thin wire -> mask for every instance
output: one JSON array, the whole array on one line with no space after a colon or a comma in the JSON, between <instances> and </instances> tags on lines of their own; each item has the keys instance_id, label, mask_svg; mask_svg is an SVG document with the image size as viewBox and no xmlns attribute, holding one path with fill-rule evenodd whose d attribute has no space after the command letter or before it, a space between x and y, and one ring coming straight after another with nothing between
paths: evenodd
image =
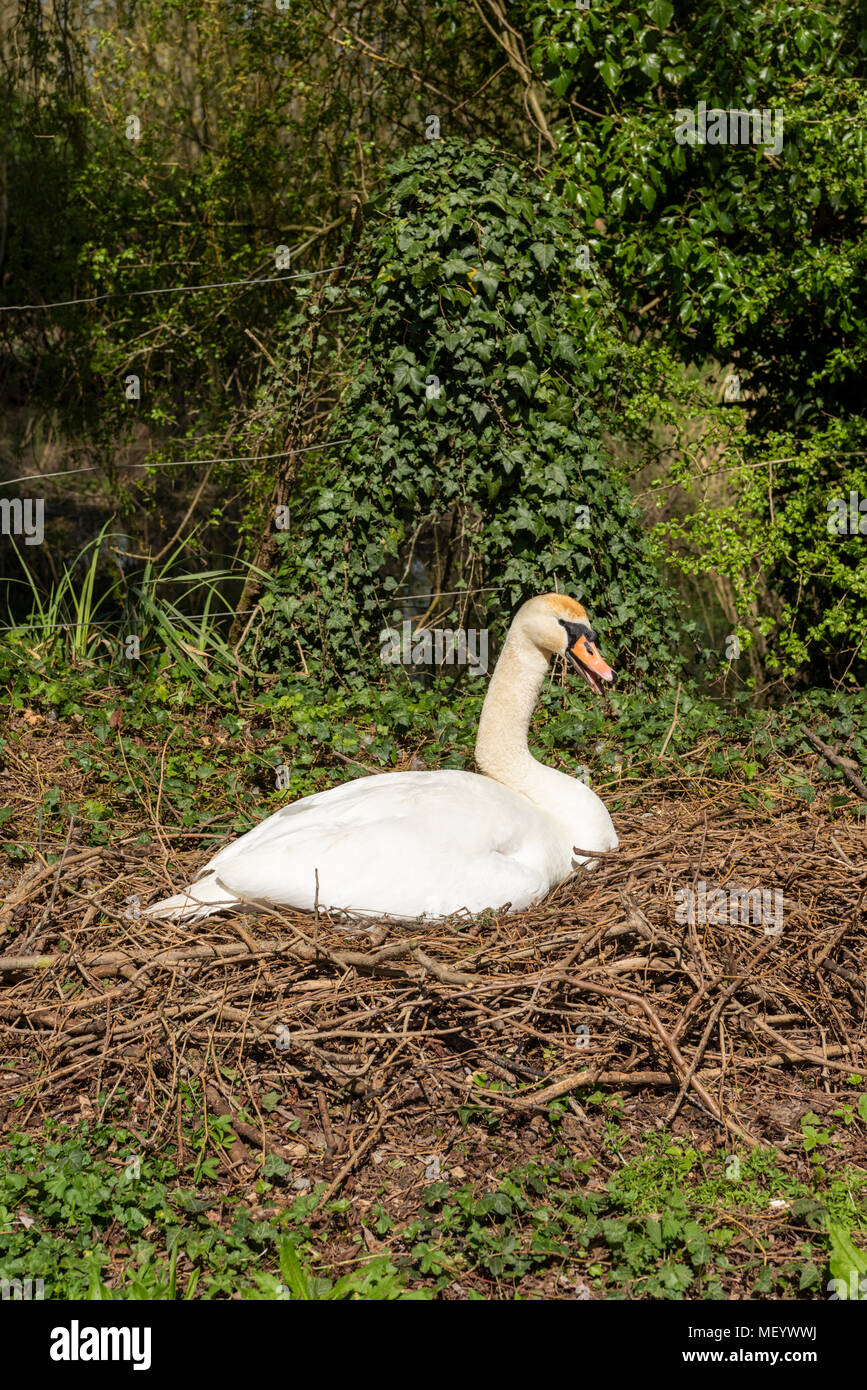
<instances>
[{"instance_id":1,"label":"thin wire","mask_svg":"<svg viewBox=\"0 0 867 1390\"><path fill-rule=\"evenodd\" d=\"M118 621L98 620L82 620L78 622L54 623L31 623L25 619L20 624L0 627L0 632L15 632L35 630L101 627L118 627ZM501 585L465 591L452 591L436 594L413 595L398 601L407 602L415 599L439 597L460 596L490 592L498 592L503 589L511 587L510 585ZM201 618L218 616L225 617L231 612L234 616L247 616L256 611L255 609L237 610L228 609L219 614L180 615L184 621L195 621Z\"/></svg>"},{"instance_id":2,"label":"thin wire","mask_svg":"<svg viewBox=\"0 0 867 1390\"><path fill-rule=\"evenodd\" d=\"M102 627L119 627L119 621L99 620L82 620L78 622L54 623L31 623L24 619L20 624L0 627L0 632L15 632L35 630ZM227 617L230 613L234 616L245 616L257 610L236 610L228 609L221 613L217 614L179 615L183 621L194 621L201 618L210 617Z\"/></svg>"},{"instance_id":3,"label":"thin wire","mask_svg":"<svg viewBox=\"0 0 867 1390\"><path fill-rule=\"evenodd\" d=\"M54 623L31 623L24 619L17 625L0 627L0 632L18 632L24 630L64 629L82 627L118 627L118 621L98 620L82 620L78 622ZM413 595L398 601L407 601L424 598L456 596L495 592L512 586L502 585L464 591L452 591L436 594ZM256 609L240 610L228 609L219 614L180 615L184 621L193 621L210 616L226 617L230 612L235 616L247 616L257 610Z\"/></svg>"},{"instance_id":4,"label":"thin wire","mask_svg":"<svg viewBox=\"0 0 867 1390\"><path fill-rule=\"evenodd\" d=\"M467 596L489 592L497 592L513 586L508 584L498 586L489 586L473 590L449 591L440 591L428 594L415 594L400 596L393 592L389 594L383 594L379 596L386 602L393 600L401 602L413 602L417 600L442 597L461 596Z\"/></svg>"},{"instance_id":5,"label":"thin wire","mask_svg":"<svg viewBox=\"0 0 867 1390\"><path fill-rule=\"evenodd\" d=\"M117 622L99 621L60 623L51 623L33 624L23 620L18 626L0 627L0 632L16 632L22 629L37 629L60 628L117 626ZM406 602L424 598L460 596L490 592L496 592L512 586L502 585L463 591L448 591L444 593L415 595L408 596L397 601ZM208 616L227 616L230 611L236 616L247 616L257 610L227 610L221 614L180 615L186 620L192 621ZM387 602L389 596L381 596Z\"/></svg>"},{"instance_id":6,"label":"thin wire","mask_svg":"<svg viewBox=\"0 0 867 1390\"><path fill-rule=\"evenodd\" d=\"M33 304L0 306L0 312L39 310L45 310L82 304L90 304L108 300L176 293L201 291L241 286L249 286L286 281L292 281L329 273L340 266L333 266L324 269L298 273L290 275L270 277L254 280L241 280L202 285L194 285L149 289L125 292L109 292L93 296L42 304Z\"/></svg>"},{"instance_id":7,"label":"thin wire","mask_svg":"<svg viewBox=\"0 0 867 1390\"><path fill-rule=\"evenodd\" d=\"M152 468L209 464L248 462L284 458L292 455L314 451L351 442L351 437L300 448L268 454L142 463L122 465L126 468ZM6 480L0 480L0 487L30 481L79 474L90 471L103 471L103 465L92 465L74 469L28 475Z\"/></svg>"}]
</instances>

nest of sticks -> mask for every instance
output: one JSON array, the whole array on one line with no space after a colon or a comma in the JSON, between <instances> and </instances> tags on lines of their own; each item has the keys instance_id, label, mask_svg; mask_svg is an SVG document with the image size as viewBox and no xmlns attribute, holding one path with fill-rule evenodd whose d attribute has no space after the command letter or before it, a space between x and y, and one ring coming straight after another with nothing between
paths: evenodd
<instances>
[{"instance_id":1,"label":"nest of sticks","mask_svg":"<svg viewBox=\"0 0 867 1390\"><path fill-rule=\"evenodd\" d=\"M794 1071L835 1087L867 1069L867 940L863 830L850 815L775 792L775 803L747 807L737 787L719 789L712 801L648 786L633 807L615 815L622 846L590 872L581 871L534 909L412 926L378 923L359 928L292 911L217 917L186 927L127 916L129 899L151 900L169 889L154 867L155 847L126 843L90 848L67 842L57 863L30 865L0 911L8 945L0 964L0 1025L7 1068L0 1073L0 1121L20 1129L124 1087L135 1100L131 1114L148 1148L170 1135L178 1078L199 1077L206 1107L232 1117L231 1167L274 1152L328 1185L325 1198L362 1171L377 1144L426 1145L432 1115L440 1126L477 1114L496 1115L502 1131L548 1114L555 1100L581 1114L575 1098L585 1086L643 1095L655 1103L655 1119L709 1129L724 1143L779 1142L787 1127L779 1099L790 1094ZM180 874L202 862L198 851L181 856ZM260 1095L277 1090L282 1103L264 1112Z\"/></svg>"}]
</instances>

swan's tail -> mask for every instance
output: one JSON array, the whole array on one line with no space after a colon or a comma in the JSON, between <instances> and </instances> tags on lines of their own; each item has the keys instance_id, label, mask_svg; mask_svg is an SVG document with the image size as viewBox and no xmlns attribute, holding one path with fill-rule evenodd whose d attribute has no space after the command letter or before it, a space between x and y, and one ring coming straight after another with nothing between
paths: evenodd
<instances>
[{"instance_id":1,"label":"swan's tail","mask_svg":"<svg viewBox=\"0 0 867 1390\"><path fill-rule=\"evenodd\" d=\"M216 876L212 875L197 881L181 892L160 901L141 911L142 916L189 922L197 921L231 907L240 906L238 898L218 883Z\"/></svg>"}]
</instances>

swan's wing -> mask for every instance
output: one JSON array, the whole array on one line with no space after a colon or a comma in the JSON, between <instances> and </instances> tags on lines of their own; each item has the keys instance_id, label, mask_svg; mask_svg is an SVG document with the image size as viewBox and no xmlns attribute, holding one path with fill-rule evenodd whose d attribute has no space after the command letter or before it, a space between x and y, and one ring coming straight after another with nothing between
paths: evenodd
<instances>
[{"instance_id":1,"label":"swan's wing","mask_svg":"<svg viewBox=\"0 0 867 1390\"><path fill-rule=\"evenodd\" d=\"M263 899L275 904L310 910L316 905L333 911L401 917L444 916L464 909L473 912L510 903L517 909L544 895L552 885L550 821L529 802L494 781L467 772L387 773L361 779L288 805L219 853L202 873L241 899Z\"/></svg>"}]
</instances>

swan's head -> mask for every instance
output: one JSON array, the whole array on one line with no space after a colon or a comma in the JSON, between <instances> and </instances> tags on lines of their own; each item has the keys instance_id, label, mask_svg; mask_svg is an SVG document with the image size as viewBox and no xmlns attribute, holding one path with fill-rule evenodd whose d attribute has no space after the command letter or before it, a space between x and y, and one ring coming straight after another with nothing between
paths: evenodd
<instances>
[{"instance_id":1,"label":"swan's head","mask_svg":"<svg viewBox=\"0 0 867 1390\"><path fill-rule=\"evenodd\" d=\"M583 606L568 596L552 593L532 599L523 605L516 617L523 633L547 656L564 655L569 665L581 674L596 694L601 693L605 684L613 682L614 673L602 657L596 645L596 637Z\"/></svg>"}]
</instances>

